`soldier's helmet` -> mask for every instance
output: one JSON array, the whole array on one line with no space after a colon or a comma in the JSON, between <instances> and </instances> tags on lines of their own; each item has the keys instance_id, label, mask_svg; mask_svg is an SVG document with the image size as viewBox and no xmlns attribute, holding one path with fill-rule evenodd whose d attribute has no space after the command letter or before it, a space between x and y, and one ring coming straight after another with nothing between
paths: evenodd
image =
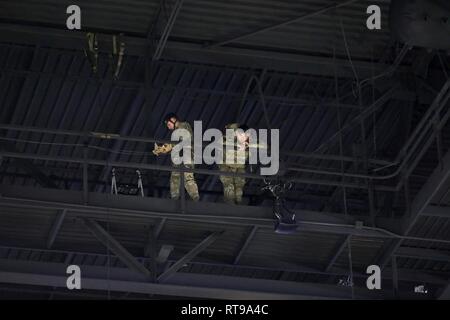
<instances>
[{"instance_id":1,"label":"soldier's helmet","mask_svg":"<svg viewBox=\"0 0 450 320\"><path fill-rule=\"evenodd\" d=\"M228 123L225 127L225 129L234 129L234 130L239 128L239 123L230 123L229 125Z\"/></svg>"},{"instance_id":2,"label":"soldier's helmet","mask_svg":"<svg viewBox=\"0 0 450 320\"><path fill-rule=\"evenodd\" d=\"M225 129L235 129L233 130L240 129L244 131L244 132L248 130L250 128L245 124L235 123L231 123L227 125L226 124Z\"/></svg>"},{"instance_id":3,"label":"soldier's helmet","mask_svg":"<svg viewBox=\"0 0 450 320\"><path fill-rule=\"evenodd\" d=\"M167 113L164 118L164 120L163 120L165 125L167 125L167 123L171 120L169 119L174 118L178 120L178 116L175 113L171 112L169 113Z\"/></svg>"},{"instance_id":4,"label":"soldier's helmet","mask_svg":"<svg viewBox=\"0 0 450 320\"><path fill-rule=\"evenodd\" d=\"M239 127L240 129L244 131L244 132L248 130L250 128L245 124L240 124Z\"/></svg>"}]
</instances>

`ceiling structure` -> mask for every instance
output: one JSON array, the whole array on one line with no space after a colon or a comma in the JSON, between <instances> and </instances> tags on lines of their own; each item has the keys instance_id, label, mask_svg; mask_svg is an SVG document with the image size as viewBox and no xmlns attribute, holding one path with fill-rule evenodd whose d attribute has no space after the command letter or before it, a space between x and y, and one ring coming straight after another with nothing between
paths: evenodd
<instances>
[{"instance_id":1,"label":"ceiling structure","mask_svg":"<svg viewBox=\"0 0 450 320\"><path fill-rule=\"evenodd\" d=\"M450 298L450 106L449 58L443 52L414 48L408 50L391 38L388 23L389 1L271 1L215 1L207 0L161 1L78 1L82 14L82 30L66 30L68 1L28 1L0 3L0 297L124 299L174 298L279 299L336 298L341 299ZM160 120L170 110L190 122L201 120L206 128L223 128L227 123L238 120L256 128L279 128L282 168L276 178L294 183L287 195L287 205L295 211L299 227L295 234L281 235L274 232L273 198L262 189L264 181L255 173L249 171L243 206L223 205L217 168L202 165L195 168L202 201L198 202L168 200L170 164L168 157L154 158L149 151L154 143L170 139ZM114 167L119 185L137 186L137 168L142 173L145 195L110 195L111 171ZM96 32L99 43L98 72L94 73L84 53L87 32ZM114 79L111 52L113 35L121 35L126 48L118 79ZM66 290L66 266L78 264L83 271L83 291ZM382 290L366 290L366 268L374 263L382 268ZM371 31L366 28L367 5L378 4L382 10L382 30ZM426 286L428 294L414 293L415 286ZM355 84L368 78L360 92ZM355 286L342 285L351 276Z\"/></svg>"}]
</instances>

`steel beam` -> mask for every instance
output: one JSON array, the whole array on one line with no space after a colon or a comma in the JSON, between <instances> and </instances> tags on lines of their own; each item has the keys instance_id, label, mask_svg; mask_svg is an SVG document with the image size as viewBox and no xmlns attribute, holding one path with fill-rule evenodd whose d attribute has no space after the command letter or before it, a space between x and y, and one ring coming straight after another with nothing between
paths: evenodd
<instances>
[{"instance_id":1,"label":"steel beam","mask_svg":"<svg viewBox=\"0 0 450 320\"><path fill-rule=\"evenodd\" d=\"M26 77L30 75L40 76L65 81L83 81L87 82L112 84L116 87L131 88L138 90L145 85L142 81L132 80L120 80L114 81L108 78L102 78L85 75L74 75L68 76L50 72L8 69L9 70L1 72L10 77ZM268 103L288 105L293 107L300 106L316 108L321 107L336 108L337 102L330 97L318 103L317 96L305 93L299 93L294 96L288 97L277 95L265 95L264 98ZM236 99L242 98L242 93L235 91L227 91L216 89L205 89L196 87L178 86L156 84L152 84L150 88L146 89L155 92L163 91L170 92L188 92L202 94L214 95ZM393 97L402 100L410 101L413 93L404 91L399 95L398 93ZM338 107L349 109L359 109L358 105L340 102ZM248 93L247 98L255 100L261 98L256 94ZM172 66L178 62L168 63L164 61L159 61L158 64ZM275 74L279 77L283 77L282 74ZM306 75L302 80L307 81ZM179 63L179 65L184 67L184 64ZM422 103L428 103L428 100ZM232 68L230 71L234 71Z\"/></svg>"},{"instance_id":2,"label":"steel beam","mask_svg":"<svg viewBox=\"0 0 450 320\"><path fill-rule=\"evenodd\" d=\"M398 298L399 296L398 274L397 260L396 256L392 256L392 272L393 290L393 294L395 298Z\"/></svg>"},{"instance_id":3,"label":"steel beam","mask_svg":"<svg viewBox=\"0 0 450 320\"><path fill-rule=\"evenodd\" d=\"M56 184L46 175L34 165L30 159L33 158L23 158L19 159L15 159L14 162L15 164L26 172L38 182L41 186L51 188L58 188ZM9 142L0 140L0 152L3 150L13 152L17 152L13 144ZM1 155L0 158L4 158Z\"/></svg>"},{"instance_id":4,"label":"steel beam","mask_svg":"<svg viewBox=\"0 0 450 320\"><path fill-rule=\"evenodd\" d=\"M344 131L354 128L356 125L360 125L360 123L370 116L380 108L386 104L394 95L399 88L399 86L394 86L384 92L382 96L381 96L369 106L363 109L358 115L346 122L344 126L329 138L325 144L321 144L319 148L314 151L316 152L322 152L330 146L334 145Z\"/></svg>"},{"instance_id":5,"label":"steel beam","mask_svg":"<svg viewBox=\"0 0 450 320\"><path fill-rule=\"evenodd\" d=\"M47 244L46 246L49 250L51 248L62 225L67 213L67 209L60 210L57 214L53 223L50 231L47 238Z\"/></svg>"},{"instance_id":6,"label":"steel beam","mask_svg":"<svg viewBox=\"0 0 450 320\"><path fill-rule=\"evenodd\" d=\"M155 231L155 238L157 239L159 238L162 231L164 227L166 222L167 222L167 218L162 218Z\"/></svg>"},{"instance_id":7,"label":"steel beam","mask_svg":"<svg viewBox=\"0 0 450 320\"><path fill-rule=\"evenodd\" d=\"M432 202L435 196L444 185L447 185L450 180L450 152L449 150L442 160L443 166L439 166L436 168L414 200L411 207L412 212L411 217L406 217L403 227L404 227L405 234L409 233L411 229L418 219Z\"/></svg>"},{"instance_id":8,"label":"steel beam","mask_svg":"<svg viewBox=\"0 0 450 320\"><path fill-rule=\"evenodd\" d=\"M89 189L89 182L88 165L87 161L88 153L88 149L86 145L83 149L83 158L85 161L83 164L83 198L84 204L86 204L87 205L89 201L88 197Z\"/></svg>"},{"instance_id":9,"label":"steel beam","mask_svg":"<svg viewBox=\"0 0 450 320\"><path fill-rule=\"evenodd\" d=\"M254 227L251 227L250 231L247 236L243 244L240 248L235 258L233 263L234 265L238 264L240 260L250 244L256 233L258 228L257 226L252 226Z\"/></svg>"},{"instance_id":10,"label":"steel beam","mask_svg":"<svg viewBox=\"0 0 450 320\"><path fill-rule=\"evenodd\" d=\"M161 219L160 219L159 223L155 226L151 226L151 230L149 232L149 238L147 244L145 245L144 252L144 256L148 257L150 254L152 247L152 243L158 239L166 222L167 222L167 218L165 217Z\"/></svg>"},{"instance_id":11,"label":"steel beam","mask_svg":"<svg viewBox=\"0 0 450 320\"><path fill-rule=\"evenodd\" d=\"M380 266L381 270L385 268L389 262L392 262L392 257L396 251L401 245L402 242L401 239L392 239L391 242L384 252L382 252L382 254L379 260L376 264Z\"/></svg>"},{"instance_id":12,"label":"steel beam","mask_svg":"<svg viewBox=\"0 0 450 320\"><path fill-rule=\"evenodd\" d=\"M343 237L342 241L334 251L334 253L325 269L325 272L329 272L332 268L334 264L339 257L347 246L348 241L350 241L351 236L350 235Z\"/></svg>"},{"instance_id":13,"label":"steel beam","mask_svg":"<svg viewBox=\"0 0 450 320\"><path fill-rule=\"evenodd\" d=\"M343 276L348 275L348 270L334 267L327 273L321 270L296 264L292 266L288 266L274 263L270 266L263 263L262 265L241 265L224 264L216 262L202 262L193 260L189 264L200 267L231 268L236 271L241 270L246 270L276 272L283 272L285 275L289 273L300 274L312 274L334 276ZM436 274L431 271L429 273L421 271L408 269L399 269L398 281L409 282L420 282L439 285L439 286L447 284L444 272ZM103 267L107 267L107 255L103 253L74 252L65 250L52 250L26 247L6 246L0 246L3 249L8 249L30 251L39 254L45 253L50 254L58 254L65 253L67 257L64 263L66 267L74 256L95 257L105 260ZM386 268L383 274L383 279L392 279L392 270ZM361 279L367 279L367 274L355 272L353 277ZM150 262L148 257L136 257L146 263ZM168 259L168 263L175 263L175 261Z\"/></svg>"},{"instance_id":14,"label":"steel beam","mask_svg":"<svg viewBox=\"0 0 450 320\"><path fill-rule=\"evenodd\" d=\"M292 299L350 299L348 290L336 286L313 283L304 283L256 279L249 279L237 277L191 274L181 273L175 274L165 283L155 283L143 282L127 269L111 267L108 278L103 267L87 266L82 266L83 277L81 282L82 290L95 290L117 292L126 292L142 294L152 294L182 297L217 299L251 300ZM65 272L67 266L63 264L0 259L0 283L50 287L66 288L67 276ZM381 292L371 292L364 288L355 288L356 298L376 299L389 298L391 293L387 291Z\"/></svg>"},{"instance_id":15,"label":"steel beam","mask_svg":"<svg viewBox=\"0 0 450 320\"><path fill-rule=\"evenodd\" d=\"M87 134L82 132L63 130L59 130L44 128L25 126L20 126L8 124L0 124L0 129L22 132L31 132L45 134L43 133L58 135L77 137L86 137L106 140L110 140L122 142L126 141L144 143L170 143L172 141L152 138L146 138L131 136L124 136L124 134L91 132ZM308 159L314 159L327 160L351 162L357 162L361 161L359 158L355 157L335 155L330 154L310 153L291 151L285 151L281 150L280 155L284 156L305 158ZM394 163L386 160L376 159L369 159L370 164L374 165L383 166L394 165Z\"/></svg>"},{"instance_id":16,"label":"steel beam","mask_svg":"<svg viewBox=\"0 0 450 320\"><path fill-rule=\"evenodd\" d=\"M450 281L448 284L441 292L438 296L438 299L441 300L450 300Z\"/></svg>"},{"instance_id":17,"label":"steel beam","mask_svg":"<svg viewBox=\"0 0 450 320\"><path fill-rule=\"evenodd\" d=\"M348 0L343 2L331 4L302 13L301 15L284 21L283 22L274 24L248 32L230 37L225 39L216 41L206 45L206 48L211 48L225 45L229 43L238 41L249 37L283 27L289 25L293 23L297 23L307 19L327 12L353 3L360 0Z\"/></svg>"},{"instance_id":18,"label":"steel beam","mask_svg":"<svg viewBox=\"0 0 450 320\"><path fill-rule=\"evenodd\" d=\"M164 282L172 276L187 263L189 262L216 240L224 233L222 232L214 232L207 237L190 251L171 266L158 277L158 282Z\"/></svg>"},{"instance_id":19,"label":"steel beam","mask_svg":"<svg viewBox=\"0 0 450 320\"><path fill-rule=\"evenodd\" d=\"M280 175L264 176L259 174L249 173L244 173L226 172L218 170L206 169L199 169L197 168L191 169L183 167L175 167L167 165L160 165L143 163L127 162L118 162L120 161L109 162L105 160L88 159L87 163L90 165L109 166L147 170L152 170L170 172L191 172L201 174L216 176L224 175L228 176L243 177L250 179L261 180L276 180L289 181L294 183L313 184L331 186L345 186L351 188L362 189L366 188L365 183L357 181L353 183L345 182L338 180L307 178L297 177L299 178L294 178ZM52 161L81 164L86 163L86 160L82 158L70 157L63 157L44 155L8 152L0 151L0 156L18 159L24 159L33 158L37 160ZM373 189L384 191L396 191L395 187L381 185L377 185ZM302 171L307 171L310 169L305 169Z\"/></svg>"},{"instance_id":20,"label":"steel beam","mask_svg":"<svg viewBox=\"0 0 450 320\"><path fill-rule=\"evenodd\" d=\"M272 208L268 207L234 206L218 203L198 202L187 202L187 209L185 214L180 214L177 210L177 202L169 199L149 198L121 195L113 197L107 194L89 193L90 205L86 206L82 202L81 191L51 190L40 188L21 187L5 185L0 185L0 205L7 206L29 208L44 208L54 210L68 209L74 216L85 218L92 218L105 221L124 218L143 223L154 223L155 218L166 218L174 220L223 225L255 226L273 229L274 220ZM343 215L304 210L295 210L300 232L315 232L381 238L402 238L387 230L362 226L358 227L349 223L355 222L354 217L347 220ZM406 238L415 240L439 243L450 243L448 240L419 238Z\"/></svg>"},{"instance_id":21,"label":"steel beam","mask_svg":"<svg viewBox=\"0 0 450 320\"><path fill-rule=\"evenodd\" d=\"M174 246L172 245L168 245L164 244L162 245L157 257L156 256L156 261L161 264L165 264L168 260L169 255L170 255L174 248Z\"/></svg>"},{"instance_id":22,"label":"steel beam","mask_svg":"<svg viewBox=\"0 0 450 320\"><path fill-rule=\"evenodd\" d=\"M333 203L338 195L342 193L343 191L346 196L347 192L348 191L344 188L343 188L336 187L324 206L323 207L323 211L330 211ZM358 165L363 159L358 159L358 157L352 157L353 159L357 159L357 160L348 165L344 164L344 168L342 169L346 171L347 172L351 172L356 170ZM382 118L378 118L378 122L383 123L383 120L388 120L388 118L393 116L395 112L393 112L395 108L392 108L387 111L389 112L384 112L381 117ZM369 139L370 138L371 130L369 130L369 131L367 139ZM344 214L346 210L346 204L344 204ZM384 145L383 141L380 145ZM386 121L384 122L388 122L390 121Z\"/></svg>"},{"instance_id":23,"label":"steel beam","mask_svg":"<svg viewBox=\"0 0 450 320\"><path fill-rule=\"evenodd\" d=\"M448 206L428 205L424 210L422 215L425 216L435 217L446 218L450 218L450 207Z\"/></svg>"},{"instance_id":24,"label":"steel beam","mask_svg":"<svg viewBox=\"0 0 450 320\"><path fill-rule=\"evenodd\" d=\"M437 250L421 248L405 247L399 247L395 252L395 256L402 257L417 259L431 260L436 261L450 262L450 252L441 251Z\"/></svg>"},{"instance_id":25,"label":"steel beam","mask_svg":"<svg viewBox=\"0 0 450 320\"><path fill-rule=\"evenodd\" d=\"M156 243L157 239L155 235L155 226L151 225L149 229L147 243L144 249L144 256L146 257L150 257L150 262L147 266L151 267L150 268L150 273L151 281L155 283L157 275L156 252ZM145 262L144 261L144 266L146 266Z\"/></svg>"},{"instance_id":26,"label":"steel beam","mask_svg":"<svg viewBox=\"0 0 450 320\"><path fill-rule=\"evenodd\" d=\"M440 165L437 166L432 174L428 179L419 192L412 203L407 202L407 209L403 219L402 230L402 235L408 235L417 221L424 213L433 201L439 194L444 187L450 183L450 152L449 150L443 159L439 159ZM433 108L437 106L439 110L444 110L449 98L450 93L449 89L450 83L448 79L434 100L431 107L426 116L427 117L429 112L432 112ZM378 263L383 269L391 259L392 255L399 249L404 239L395 239L392 243L391 247L384 253L382 258ZM409 175L416 166L428 148L428 146L433 140L433 134L432 134L425 146L416 154L412 165L406 170L405 174L407 179ZM449 115L448 111L441 119L438 118L439 112L435 112L431 117L429 121L440 123L439 126L444 126L448 119ZM425 134L424 128L428 124L422 122L416 127L415 132L422 131L418 139ZM406 191L408 191L406 184ZM425 121L425 117L422 121Z\"/></svg>"},{"instance_id":27,"label":"steel beam","mask_svg":"<svg viewBox=\"0 0 450 320\"><path fill-rule=\"evenodd\" d=\"M291 52L262 50L255 48L225 47L205 49L203 45L191 42L167 40L164 56L169 60L188 61L192 63L228 65L239 67L262 69L270 65L272 69L287 72L294 70L301 70L305 74L333 76L334 72L331 67L334 63L332 57L322 57ZM85 35L81 32L68 32L59 28L53 27L31 26L3 23L0 27L0 41L8 43L17 43L29 45L36 45L44 39L49 47L62 49L79 50L85 45ZM124 40L127 45L127 54L137 56L145 56L148 52L148 39L144 37L129 37L125 36ZM374 71L381 72L387 69L389 65L381 63L354 60L353 64L359 75L364 78L372 76ZM347 59L336 59L338 76L354 78L351 65ZM105 44L105 48L110 47L111 41L110 36L98 32L99 41ZM397 72L410 72L410 68L398 67Z\"/></svg>"},{"instance_id":28,"label":"steel beam","mask_svg":"<svg viewBox=\"0 0 450 320\"><path fill-rule=\"evenodd\" d=\"M203 93L212 95L225 96L238 99L242 98L242 93L238 92L232 92L216 89L205 89L196 87L178 86L152 83L151 87L147 88L141 80L113 80L109 78L94 77L89 75L67 75L49 72L29 70L11 69L1 71L5 76L14 77L42 76L65 81L82 81L100 84L100 83L112 85L116 87L134 89L138 90L143 87L148 91L187 91L197 93ZM300 92L293 97L289 97L278 95L265 95L265 101L272 103L282 103L286 105L296 106L319 107L338 107L338 105L335 100L330 97L327 99L321 99L320 104L315 95ZM400 101L412 103L416 101L416 93L401 87L392 98ZM172 66L183 66L184 68L185 63L180 61L169 61L161 60L156 63L161 65ZM430 93L419 96L419 103L424 104L430 104L434 100ZM345 103L341 100L339 107L350 109L358 109L359 105ZM224 66L220 66L222 70L243 74L240 69ZM219 68L211 65L198 65L197 67L202 69L213 70ZM259 99L259 95L250 93L246 96L251 99ZM308 75L298 75L303 81L308 81ZM275 72L277 77L283 77L283 75ZM62 50L66 54L70 53Z\"/></svg>"},{"instance_id":29,"label":"steel beam","mask_svg":"<svg viewBox=\"0 0 450 320\"><path fill-rule=\"evenodd\" d=\"M410 216L405 216L402 227L404 235L408 235L414 225L429 207L437 193L439 192L441 188L449 182L450 178L450 151L448 151L442 162L444 166L438 166L431 175L417 195L411 205L411 212ZM396 239L390 248L388 249L379 263L379 264L383 269L391 259L391 257L400 247L402 243L402 239Z\"/></svg>"},{"instance_id":30,"label":"steel beam","mask_svg":"<svg viewBox=\"0 0 450 320\"><path fill-rule=\"evenodd\" d=\"M178 16L184 1L185 0L176 0L176 2L173 8L168 20L166 24L163 32L158 42L158 44L154 53L153 56L152 60L156 61L160 59L162 55L162 53L167 43L168 39L168 38Z\"/></svg>"},{"instance_id":31,"label":"steel beam","mask_svg":"<svg viewBox=\"0 0 450 320\"><path fill-rule=\"evenodd\" d=\"M148 223L155 218L166 218L174 220L209 223L221 225L257 226L263 228L273 228L274 221L272 207L231 206L226 204L201 202L187 202L187 209L185 214L180 214L177 210L177 202L169 199L145 198L132 196L118 195L112 198L108 194L89 193L90 206L82 205L81 191L55 190L49 191L45 189L18 187L0 185L0 192L3 196L0 200L0 204L16 207L47 208L54 210L68 209L74 216L99 219L106 221L115 217L125 217ZM392 238L392 234L386 230L366 227L358 228L354 225L350 225L348 221L341 215L328 214L312 211L303 210L296 211L299 227L303 232L316 232L338 234L351 234L369 237Z\"/></svg>"},{"instance_id":32,"label":"steel beam","mask_svg":"<svg viewBox=\"0 0 450 320\"><path fill-rule=\"evenodd\" d=\"M151 275L150 271L141 264L118 242L104 229L95 221L90 219L83 219L82 221L97 239L101 242L109 249L127 266L131 269L139 273L145 277L145 279L150 279Z\"/></svg>"}]
</instances>

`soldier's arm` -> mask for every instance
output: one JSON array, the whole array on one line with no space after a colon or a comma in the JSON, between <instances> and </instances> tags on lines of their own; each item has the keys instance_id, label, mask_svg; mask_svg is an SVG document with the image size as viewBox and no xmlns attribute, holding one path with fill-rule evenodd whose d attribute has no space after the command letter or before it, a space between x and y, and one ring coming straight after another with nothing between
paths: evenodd
<instances>
[{"instance_id":1,"label":"soldier's arm","mask_svg":"<svg viewBox=\"0 0 450 320\"><path fill-rule=\"evenodd\" d=\"M157 155L162 154L166 154L172 151L174 144L166 143L160 146L155 143L153 154ZM181 129L185 129L189 134L192 140L192 136L193 134L191 126L186 122L181 122L178 128ZM182 141L184 138L185 137L181 137Z\"/></svg>"},{"instance_id":2,"label":"soldier's arm","mask_svg":"<svg viewBox=\"0 0 450 320\"><path fill-rule=\"evenodd\" d=\"M257 144L251 143L253 144L247 144L248 149L249 148L253 148L266 149L268 148L268 145L267 144L263 144L261 143Z\"/></svg>"},{"instance_id":3,"label":"soldier's arm","mask_svg":"<svg viewBox=\"0 0 450 320\"><path fill-rule=\"evenodd\" d=\"M193 142L194 137L193 136L193 131L189 123L187 122L181 122L178 127L178 129L184 129L186 133L181 136L181 140L183 141L185 139L190 139L190 144L187 146L185 147L190 148Z\"/></svg>"},{"instance_id":4,"label":"soldier's arm","mask_svg":"<svg viewBox=\"0 0 450 320\"><path fill-rule=\"evenodd\" d=\"M188 131L191 139L193 138L193 131L189 123L187 122L181 122L178 127L180 129L184 129Z\"/></svg>"}]
</instances>

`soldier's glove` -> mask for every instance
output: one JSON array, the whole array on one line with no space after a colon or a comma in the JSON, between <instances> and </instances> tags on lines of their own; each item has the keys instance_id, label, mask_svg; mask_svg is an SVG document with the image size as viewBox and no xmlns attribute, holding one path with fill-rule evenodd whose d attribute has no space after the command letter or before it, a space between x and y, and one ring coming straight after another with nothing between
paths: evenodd
<instances>
[{"instance_id":1,"label":"soldier's glove","mask_svg":"<svg viewBox=\"0 0 450 320\"><path fill-rule=\"evenodd\" d=\"M162 146L157 145L159 144L154 143L154 148L152 152L153 154L157 156L162 153Z\"/></svg>"},{"instance_id":2,"label":"soldier's glove","mask_svg":"<svg viewBox=\"0 0 450 320\"><path fill-rule=\"evenodd\" d=\"M158 155L167 153L171 151L172 147L170 144L166 144L159 146L159 145L155 143L154 146L154 150L152 151L154 155L158 156Z\"/></svg>"}]
</instances>

